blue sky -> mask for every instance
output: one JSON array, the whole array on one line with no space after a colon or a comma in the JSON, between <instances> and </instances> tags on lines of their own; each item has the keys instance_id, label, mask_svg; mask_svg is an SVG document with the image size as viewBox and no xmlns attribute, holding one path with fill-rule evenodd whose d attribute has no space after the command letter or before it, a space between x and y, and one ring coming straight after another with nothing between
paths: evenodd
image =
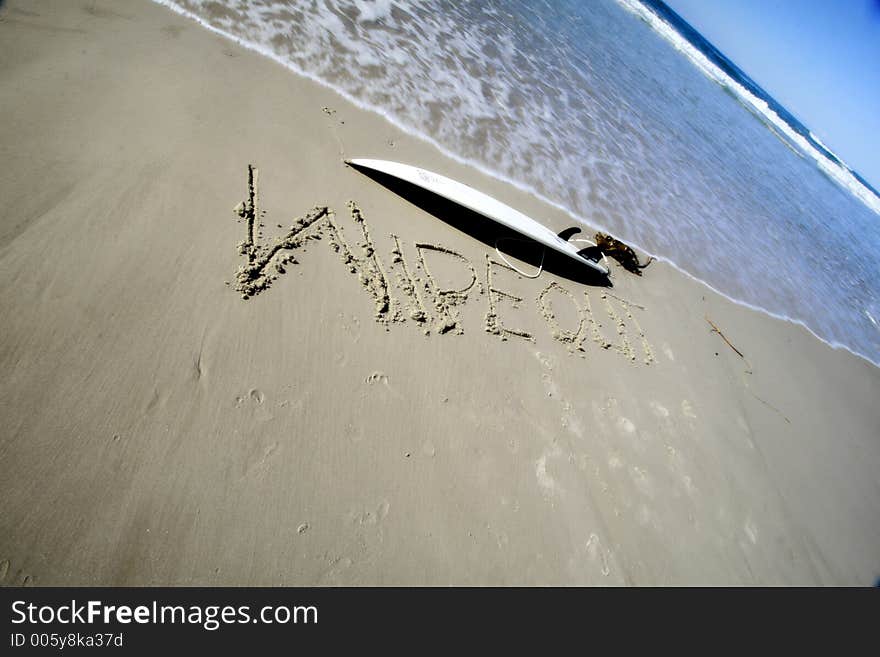
<instances>
[{"instance_id":1,"label":"blue sky","mask_svg":"<svg viewBox=\"0 0 880 657\"><path fill-rule=\"evenodd\" d=\"M880 189L880 0L663 0L796 116L844 161L869 181L875 188Z\"/></svg>"}]
</instances>

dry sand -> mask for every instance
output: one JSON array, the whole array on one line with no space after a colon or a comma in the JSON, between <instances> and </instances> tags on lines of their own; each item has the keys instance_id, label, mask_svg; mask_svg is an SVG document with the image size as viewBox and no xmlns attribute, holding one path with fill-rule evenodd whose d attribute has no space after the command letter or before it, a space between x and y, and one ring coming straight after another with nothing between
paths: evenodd
<instances>
[{"instance_id":1,"label":"dry sand","mask_svg":"<svg viewBox=\"0 0 880 657\"><path fill-rule=\"evenodd\" d=\"M416 163L479 187L561 231L571 223L560 211L455 162L319 86L144 0L125 2L7 2L0 10L0 299L0 579L6 584L66 585L497 584L871 584L880 572L880 370L846 352L829 348L800 327L736 306L664 264L653 264L640 279L614 266L614 289L607 290L557 268L527 280L500 265L492 247L466 228L470 217L439 207L436 215L343 164L343 157L378 157ZM254 216L254 244L247 243L249 212ZM743 358L710 329L713 321ZM269 258L276 237L288 240ZM250 202L249 166L256 168Z\"/></svg>"}]
</instances>

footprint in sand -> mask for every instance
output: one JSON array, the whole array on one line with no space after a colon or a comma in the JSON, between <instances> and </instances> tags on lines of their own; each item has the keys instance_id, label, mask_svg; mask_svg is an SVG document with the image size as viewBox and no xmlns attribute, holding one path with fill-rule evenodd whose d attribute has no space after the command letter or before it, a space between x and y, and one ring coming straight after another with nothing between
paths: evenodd
<instances>
[{"instance_id":1,"label":"footprint in sand","mask_svg":"<svg viewBox=\"0 0 880 657\"><path fill-rule=\"evenodd\" d=\"M496 531L487 523L486 528L489 534L494 540L499 550L503 550L507 548L509 544L509 537L507 533L503 531Z\"/></svg>"},{"instance_id":2,"label":"footprint in sand","mask_svg":"<svg viewBox=\"0 0 880 657\"><path fill-rule=\"evenodd\" d=\"M0 587L28 587L34 584L32 576L19 570L14 575L10 575L11 563L9 559L0 560Z\"/></svg>"},{"instance_id":3,"label":"footprint in sand","mask_svg":"<svg viewBox=\"0 0 880 657\"><path fill-rule=\"evenodd\" d=\"M376 525L382 522L388 514L390 509L390 505L387 500L383 500L374 510L367 510L360 512L351 512L348 517L352 523L362 526L367 525Z\"/></svg>"},{"instance_id":4,"label":"footprint in sand","mask_svg":"<svg viewBox=\"0 0 880 657\"><path fill-rule=\"evenodd\" d=\"M681 401L681 406L682 414L686 417L690 419L696 419L697 417L692 405L687 399Z\"/></svg>"},{"instance_id":5,"label":"footprint in sand","mask_svg":"<svg viewBox=\"0 0 880 657\"><path fill-rule=\"evenodd\" d=\"M351 558L343 556L325 556L324 558L328 563L328 567L319 577L318 581L319 585L324 584L330 584L337 583L341 575L351 568L354 562Z\"/></svg>"},{"instance_id":6,"label":"footprint in sand","mask_svg":"<svg viewBox=\"0 0 880 657\"><path fill-rule=\"evenodd\" d=\"M338 315L340 322L340 324L343 329L350 337L353 343L358 343L361 336L361 330L360 321L356 315L346 316L343 312Z\"/></svg>"},{"instance_id":7,"label":"footprint in sand","mask_svg":"<svg viewBox=\"0 0 880 657\"><path fill-rule=\"evenodd\" d=\"M536 478L539 485L544 493L545 497L552 497L560 493L561 489L556 480L547 470L547 465L548 459L556 457L560 455L561 451L558 445L554 445L552 449L544 452L536 462L535 466Z\"/></svg>"},{"instance_id":8,"label":"footprint in sand","mask_svg":"<svg viewBox=\"0 0 880 657\"><path fill-rule=\"evenodd\" d=\"M380 371L375 371L364 379L365 383L372 385L381 384L387 386L389 385L388 378L385 374Z\"/></svg>"},{"instance_id":9,"label":"footprint in sand","mask_svg":"<svg viewBox=\"0 0 880 657\"><path fill-rule=\"evenodd\" d=\"M387 391L394 398L401 398L400 394L390 383L389 377L381 371L374 371L364 379L364 382L367 386L375 388L381 388Z\"/></svg>"},{"instance_id":10,"label":"footprint in sand","mask_svg":"<svg viewBox=\"0 0 880 657\"><path fill-rule=\"evenodd\" d=\"M558 388L550 373L553 369L553 365L551 359L539 351L533 353L545 371L541 375L541 376L547 396L553 398L559 398L559 393Z\"/></svg>"},{"instance_id":11,"label":"footprint in sand","mask_svg":"<svg viewBox=\"0 0 880 657\"><path fill-rule=\"evenodd\" d=\"M265 400L265 395L259 389L250 389L245 395L237 396L235 400L235 406L240 407L250 404L257 405L262 405Z\"/></svg>"},{"instance_id":12,"label":"footprint in sand","mask_svg":"<svg viewBox=\"0 0 880 657\"><path fill-rule=\"evenodd\" d=\"M382 543L384 539L382 524L391 509L388 500L382 500L375 508L357 509L351 510L345 518L352 529L352 534L341 540L334 552L324 553L320 558L328 564L318 578L318 584L327 584L338 583L354 565L362 563L376 552L377 545ZM303 523L304 527L303 532L308 529L308 523Z\"/></svg>"},{"instance_id":13,"label":"footprint in sand","mask_svg":"<svg viewBox=\"0 0 880 657\"><path fill-rule=\"evenodd\" d=\"M558 400L562 406L562 411L560 419L562 428L567 430L578 438L583 438L584 434L584 429L582 423L575 413L572 404L563 398L556 382L553 378L550 373L553 369L553 363L549 357L543 354L537 350L534 354L545 371L541 375L541 377L547 397Z\"/></svg>"},{"instance_id":14,"label":"footprint in sand","mask_svg":"<svg viewBox=\"0 0 880 657\"><path fill-rule=\"evenodd\" d=\"M260 421L266 421L274 418L268 404L265 404L266 398L265 394L261 390L254 388L250 388L246 394L235 397L235 407L252 413L254 418Z\"/></svg>"},{"instance_id":15,"label":"footprint in sand","mask_svg":"<svg viewBox=\"0 0 880 657\"><path fill-rule=\"evenodd\" d=\"M644 470L634 465L630 470L630 476L637 489L645 496L650 498L654 498L654 487L649 474Z\"/></svg>"},{"instance_id":16,"label":"footprint in sand","mask_svg":"<svg viewBox=\"0 0 880 657\"><path fill-rule=\"evenodd\" d=\"M603 576L606 577L610 575L610 569L605 549L601 544L600 540L596 533L591 533L585 547L588 556L592 562L597 563Z\"/></svg>"},{"instance_id":17,"label":"footprint in sand","mask_svg":"<svg viewBox=\"0 0 880 657\"><path fill-rule=\"evenodd\" d=\"M544 383L545 390L548 398L554 398L558 399L560 397L558 388L555 382L549 374L545 373L541 375Z\"/></svg>"},{"instance_id":18,"label":"footprint in sand","mask_svg":"<svg viewBox=\"0 0 880 657\"><path fill-rule=\"evenodd\" d=\"M607 427L605 421L605 413L598 402L595 400L591 400L591 409L595 425L602 431L607 431Z\"/></svg>"},{"instance_id":19,"label":"footprint in sand","mask_svg":"<svg viewBox=\"0 0 880 657\"><path fill-rule=\"evenodd\" d=\"M552 362L549 357L545 355L540 351L536 351L534 354L541 364L543 368L552 372L553 366Z\"/></svg>"},{"instance_id":20,"label":"footprint in sand","mask_svg":"<svg viewBox=\"0 0 880 657\"><path fill-rule=\"evenodd\" d=\"M692 496L696 493L696 488L690 475L683 475L681 479L682 484L689 495Z\"/></svg>"},{"instance_id":21,"label":"footprint in sand","mask_svg":"<svg viewBox=\"0 0 880 657\"><path fill-rule=\"evenodd\" d=\"M354 443L358 443L362 441L365 437L365 433L363 428L358 425L352 424L354 423L349 423L346 428L345 433L349 440Z\"/></svg>"},{"instance_id":22,"label":"footprint in sand","mask_svg":"<svg viewBox=\"0 0 880 657\"><path fill-rule=\"evenodd\" d=\"M583 438L585 434L584 428L579 418L571 412L570 404L569 407L564 409L564 414L562 418L562 426L578 438Z\"/></svg>"},{"instance_id":23,"label":"footprint in sand","mask_svg":"<svg viewBox=\"0 0 880 657\"><path fill-rule=\"evenodd\" d=\"M626 417L621 416L617 418L616 424L618 428L622 431L627 434L633 434L636 430L634 423Z\"/></svg>"},{"instance_id":24,"label":"footprint in sand","mask_svg":"<svg viewBox=\"0 0 880 657\"><path fill-rule=\"evenodd\" d=\"M696 488L693 483L691 476L687 472L687 460L683 453L679 452L673 445L666 443L665 448L668 458L666 463L668 470L673 476L677 478L688 495L692 497L696 492Z\"/></svg>"},{"instance_id":25,"label":"footprint in sand","mask_svg":"<svg viewBox=\"0 0 880 657\"><path fill-rule=\"evenodd\" d=\"M649 404L651 408L655 415L659 418L665 419L669 417L670 413L668 409L657 401L653 400Z\"/></svg>"}]
</instances>

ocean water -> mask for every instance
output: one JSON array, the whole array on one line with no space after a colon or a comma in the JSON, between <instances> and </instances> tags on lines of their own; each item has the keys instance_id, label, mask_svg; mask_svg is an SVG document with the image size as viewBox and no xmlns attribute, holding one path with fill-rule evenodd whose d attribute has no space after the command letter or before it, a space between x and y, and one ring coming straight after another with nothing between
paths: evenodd
<instances>
[{"instance_id":1,"label":"ocean water","mask_svg":"<svg viewBox=\"0 0 880 657\"><path fill-rule=\"evenodd\" d=\"M669 262L736 301L803 324L822 339L880 364L880 203L873 189L749 78L652 0L483 0L477 1L327 0L155 0L335 90L437 146L446 153L531 192L570 213L572 220L597 226Z\"/></svg>"}]
</instances>

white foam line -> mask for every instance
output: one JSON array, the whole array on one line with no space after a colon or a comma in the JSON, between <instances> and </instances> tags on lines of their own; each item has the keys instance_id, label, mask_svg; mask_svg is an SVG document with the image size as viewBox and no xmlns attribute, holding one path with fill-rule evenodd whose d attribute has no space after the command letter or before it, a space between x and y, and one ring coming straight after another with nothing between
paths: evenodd
<instances>
[{"instance_id":1,"label":"white foam line","mask_svg":"<svg viewBox=\"0 0 880 657\"><path fill-rule=\"evenodd\" d=\"M548 198L532 187L510 178L475 161L464 158L442 146L438 141L405 124L382 108L366 103L319 77L303 70L262 46L245 40L212 25L197 15L177 5L171 0L151 0L155 3L196 22L208 30L232 41L244 48L270 59L283 67L332 91L359 108L380 115L392 125L430 145L446 157L526 193L567 215L577 223L588 225L582 218L569 208ZM635 247L676 270L732 303L802 327L817 339L835 349L842 349L880 368L880 363L844 344L821 337L801 320L789 317L732 297L692 274L665 256L653 254L633 241ZM592 226L606 232L612 232L602 225L591 221Z\"/></svg>"},{"instance_id":2,"label":"white foam line","mask_svg":"<svg viewBox=\"0 0 880 657\"><path fill-rule=\"evenodd\" d=\"M880 198L855 177L848 166L839 158L842 166L834 163L812 145L771 109L766 101L755 96L723 71L665 21L638 0L616 0L624 9L642 18L663 38L688 58L701 72L714 81L727 87L743 101L751 105L768 121L777 127L805 153L810 156L823 171L840 186L849 192L875 213L880 214Z\"/></svg>"}]
</instances>

